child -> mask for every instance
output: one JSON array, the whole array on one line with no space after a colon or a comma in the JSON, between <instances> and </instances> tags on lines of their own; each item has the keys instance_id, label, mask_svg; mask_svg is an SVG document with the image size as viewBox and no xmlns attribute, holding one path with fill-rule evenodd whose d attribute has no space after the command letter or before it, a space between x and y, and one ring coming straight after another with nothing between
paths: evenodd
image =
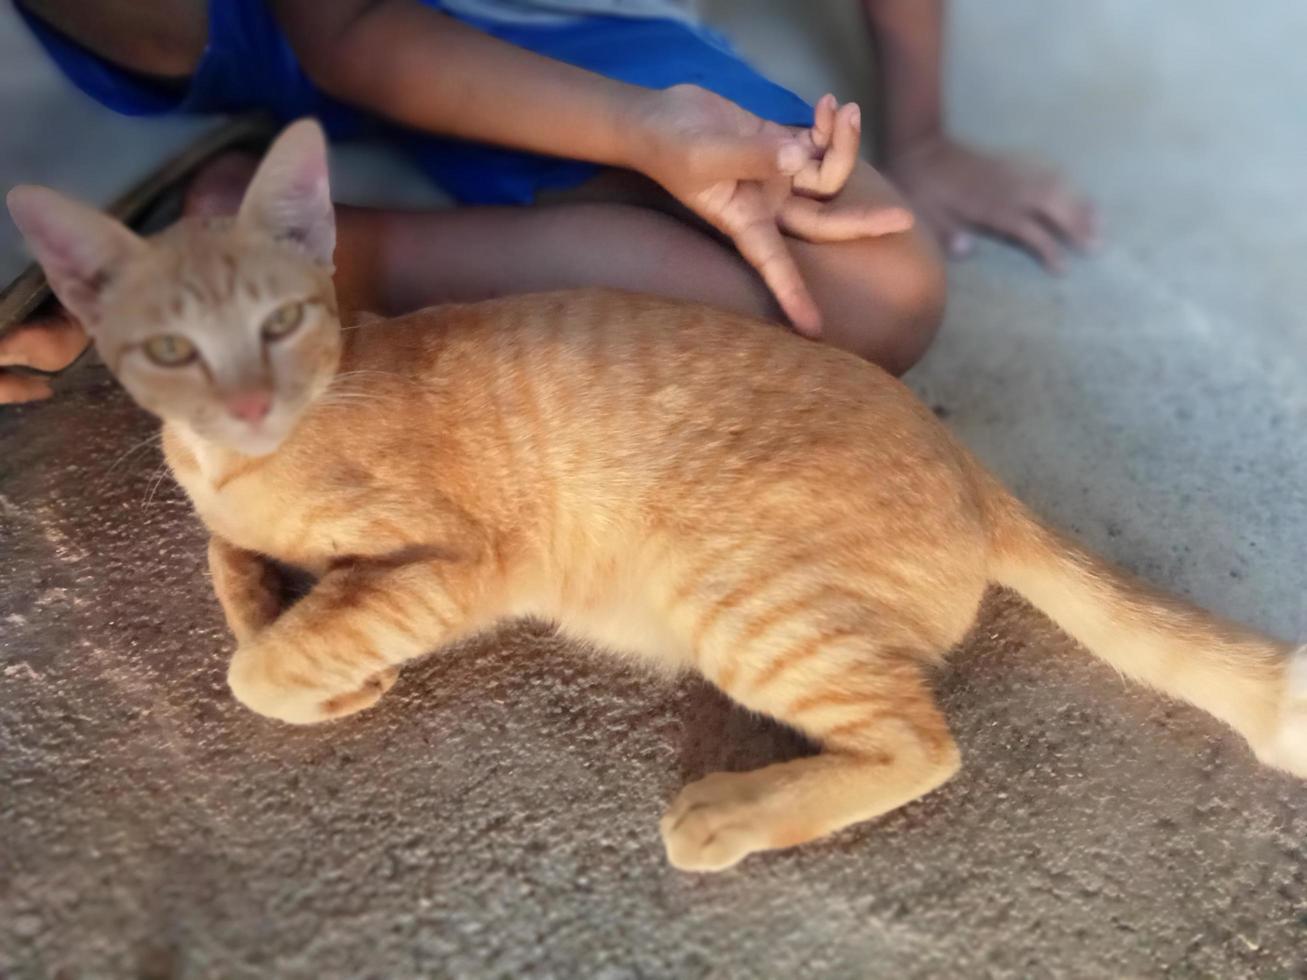
<instances>
[{"instance_id":1,"label":"child","mask_svg":"<svg viewBox=\"0 0 1307 980\"><path fill-rule=\"evenodd\" d=\"M128 113L269 110L282 119L315 114L335 137L384 139L409 152L424 171L463 203L482 206L426 213L340 208L336 274L344 303L387 313L505 293L600 284L682 297L775 319L901 372L924 353L942 316L944 282L931 231L956 255L967 251L973 229L1010 237L1058 269L1062 244L1088 245L1094 236L1092 211L1054 177L983 156L948 139L942 131L939 81L941 0L865 0L884 84L883 145L885 168L924 219L913 228L898 189L856 155L861 121L858 107L825 98L814 109L751 69L675 0L202 0L174 0L141 6L128 0L23 0L19 10L72 81L111 108ZM0 341L0 362L56 370L85 345L79 327L62 321L23 328ZM220 159L196 183L191 206L220 211L238 195L249 161ZM41 380L0 373L0 402L49 394Z\"/></svg>"}]
</instances>

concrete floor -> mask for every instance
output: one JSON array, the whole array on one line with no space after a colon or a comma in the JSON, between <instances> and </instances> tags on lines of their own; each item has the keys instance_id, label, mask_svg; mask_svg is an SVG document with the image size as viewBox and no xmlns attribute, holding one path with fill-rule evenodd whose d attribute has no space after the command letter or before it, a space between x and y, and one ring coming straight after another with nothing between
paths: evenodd
<instances>
[{"instance_id":1,"label":"concrete floor","mask_svg":"<svg viewBox=\"0 0 1307 980\"><path fill-rule=\"evenodd\" d=\"M328 729L289 730L259 720L233 704L221 681L228 645L203 572L203 535L146 440L154 427L98 369L79 370L56 401L0 414L0 977L556 977L1307 976L1307 787L1256 768L1241 743L1202 715L1122 685L1014 600L995 599L940 688L967 762L963 775L928 799L822 844L755 859L720 877L689 877L666 867L655 822L680 784L710 769L757 765L803 750L789 734L734 710L699 683L665 688L529 630L513 631L410 669L380 709ZM957 268L947 333L911 381L976 450L1038 507L1129 567L1222 611L1291 637L1307 633L1301 558L1307 553L1307 328L1307 172L1305 5L1268 0L1240 19L1223 0L958 1L951 92L957 129L988 144L1041 151L1073 172L1103 203L1112 242L1060 282L996 246ZM185 134L189 125L113 120L63 89L36 56L6 6L0 12L0 184L38 178L103 199ZM853 73L821 68L821 50L857 51L836 15L778 30L762 10L793 5L737 3L726 15L765 68L812 95L834 74L842 95L864 95ZM19 265L11 226L0 222L0 272ZM375 185L375 161L354 174L360 195Z\"/></svg>"}]
</instances>

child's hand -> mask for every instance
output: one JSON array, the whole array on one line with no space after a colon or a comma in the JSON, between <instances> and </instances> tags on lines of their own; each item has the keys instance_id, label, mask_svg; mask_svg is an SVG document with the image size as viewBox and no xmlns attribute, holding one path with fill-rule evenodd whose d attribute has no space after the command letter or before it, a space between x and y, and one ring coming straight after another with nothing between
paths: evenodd
<instances>
[{"instance_id":1,"label":"child's hand","mask_svg":"<svg viewBox=\"0 0 1307 980\"><path fill-rule=\"evenodd\" d=\"M941 136L889 156L885 170L937 235L947 254L959 257L968 254L974 245L973 231L1004 238L1034 254L1050 272L1062 273L1066 246L1085 251L1097 244L1099 231L1095 208L1054 172L1026 163L990 156Z\"/></svg>"},{"instance_id":2,"label":"child's hand","mask_svg":"<svg viewBox=\"0 0 1307 980\"><path fill-rule=\"evenodd\" d=\"M843 241L904 231L912 226L912 214L902 207L845 206L831 201L852 174L858 158L860 111L854 103L839 107L832 95L818 103L813 129L787 128L762 119L726 99L693 85L681 85L652 95L637 124L640 133L630 165L656 181L692 212L732 239L742 256L758 271L797 330L812 337L820 334L821 316L785 244L782 231L811 242Z\"/></svg>"}]
</instances>

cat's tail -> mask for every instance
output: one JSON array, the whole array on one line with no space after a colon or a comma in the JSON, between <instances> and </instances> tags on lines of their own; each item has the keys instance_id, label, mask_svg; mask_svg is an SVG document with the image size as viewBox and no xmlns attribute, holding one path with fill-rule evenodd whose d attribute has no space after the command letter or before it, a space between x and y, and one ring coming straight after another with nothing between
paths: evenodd
<instances>
[{"instance_id":1,"label":"cat's tail","mask_svg":"<svg viewBox=\"0 0 1307 980\"><path fill-rule=\"evenodd\" d=\"M1297 649L1215 616L1142 583L1042 524L987 473L979 474L991 541L991 579L1021 594L1091 652L1124 675L1205 710L1244 735L1262 762L1307 778L1307 647Z\"/></svg>"}]
</instances>

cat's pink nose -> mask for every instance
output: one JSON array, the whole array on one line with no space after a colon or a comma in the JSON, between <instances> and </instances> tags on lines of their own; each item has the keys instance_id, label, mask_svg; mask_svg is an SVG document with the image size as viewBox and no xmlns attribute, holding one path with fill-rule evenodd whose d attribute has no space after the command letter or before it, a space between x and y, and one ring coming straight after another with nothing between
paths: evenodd
<instances>
[{"instance_id":1,"label":"cat's pink nose","mask_svg":"<svg viewBox=\"0 0 1307 980\"><path fill-rule=\"evenodd\" d=\"M235 393L227 396L224 400L225 405L230 414L237 419L250 423L256 423L262 421L268 414L271 408L272 400L271 393L265 390L252 390Z\"/></svg>"}]
</instances>

